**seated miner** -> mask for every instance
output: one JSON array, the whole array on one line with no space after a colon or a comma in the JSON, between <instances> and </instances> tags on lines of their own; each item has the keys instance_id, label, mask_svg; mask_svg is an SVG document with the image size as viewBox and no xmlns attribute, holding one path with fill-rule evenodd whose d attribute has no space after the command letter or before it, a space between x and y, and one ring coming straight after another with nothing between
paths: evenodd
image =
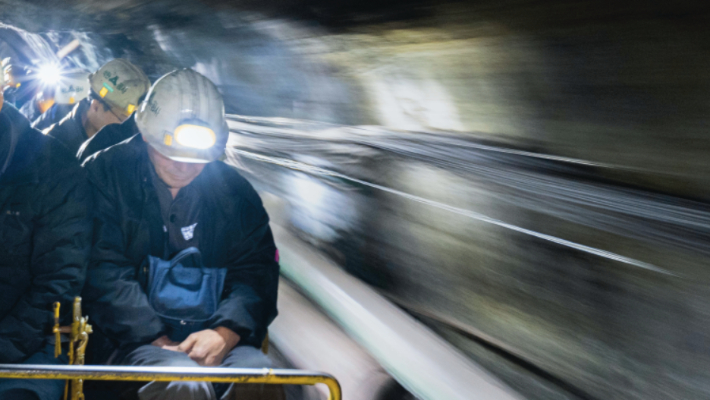
<instances>
[{"instance_id":1,"label":"seated miner","mask_svg":"<svg viewBox=\"0 0 710 400\"><path fill-rule=\"evenodd\" d=\"M76 71L63 74L57 84L54 97L54 103L51 107L32 122L32 127L41 131L60 121L72 111L76 105L89 95L89 79L91 74L80 71Z\"/></svg>"},{"instance_id":2,"label":"seated miner","mask_svg":"<svg viewBox=\"0 0 710 400\"><path fill-rule=\"evenodd\" d=\"M275 317L279 266L267 214L256 191L236 170L217 160L224 152L228 134L222 97L212 82L190 68L167 73L155 83L134 117L120 125L106 126L129 139L92 155L84 164L96 196L97 229L84 292L86 309L95 329L88 351L105 363L140 366L217 366L262 368L270 365L268 358L259 350L270 323ZM152 382L139 389L139 399L213 399L231 395L226 386L200 382Z\"/></svg>"},{"instance_id":3,"label":"seated miner","mask_svg":"<svg viewBox=\"0 0 710 400\"><path fill-rule=\"evenodd\" d=\"M73 155L54 139L45 136L30 127L30 123L16 108L4 102L0 91L0 277L0 363L43 364L54 365L67 364L66 354L55 359L53 328L53 304L60 301L62 311L70 311L73 299L80 294L89 258L93 225L91 216L92 196L82 168ZM56 400L60 398L64 388L64 381L49 380L0 379L0 399L22 400L27 399Z\"/></svg>"},{"instance_id":4,"label":"seated miner","mask_svg":"<svg viewBox=\"0 0 710 400\"><path fill-rule=\"evenodd\" d=\"M65 115L61 121L45 129L44 133L57 139L76 155L82 143L89 139L105 126L111 124L120 124L131 116L150 86L150 81L142 70L125 59L114 59L105 64L90 76L87 83L90 87L89 96L77 103L69 114ZM36 124L43 124L40 120Z\"/></svg>"}]
</instances>

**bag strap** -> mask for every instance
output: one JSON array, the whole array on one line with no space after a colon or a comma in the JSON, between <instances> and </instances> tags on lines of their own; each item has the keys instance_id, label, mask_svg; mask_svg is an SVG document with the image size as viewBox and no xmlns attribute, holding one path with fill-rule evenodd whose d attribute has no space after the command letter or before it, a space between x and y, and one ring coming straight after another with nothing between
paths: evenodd
<instances>
[{"instance_id":1,"label":"bag strap","mask_svg":"<svg viewBox=\"0 0 710 400\"><path fill-rule=\"evenodd\" d=\"M200 270L205 268L202 263L200 250L195 247L190 247L181 251L173 257L170 261L170 267L171 269L181 261L186 258L192 255L196 254L201 257L198 257L199 264Z\"/></svg>"}]
</instances>

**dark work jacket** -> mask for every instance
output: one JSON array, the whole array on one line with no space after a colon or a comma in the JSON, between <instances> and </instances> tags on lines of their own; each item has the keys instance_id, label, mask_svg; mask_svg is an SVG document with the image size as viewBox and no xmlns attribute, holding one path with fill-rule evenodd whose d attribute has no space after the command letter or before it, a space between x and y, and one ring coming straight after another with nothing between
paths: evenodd
<instances>
[{"instance_id":1,"label":"dark work jacket","mask_svg":"<svg viewBox=\"0 0 710 400\"><path fill-rule=\"evenodd\" d=\"M41 111L37 105L36 99L32 98L22 105L19 110L23 116L30 121L33 121L41 115Z\"/></svg>"},{"instance_id":2,"label":"dark work jacket","mask_svg":"<svg viewBox=\"0 0 710 400\"><path fill-rule=\"evenodd\" d=\"M59 122L67 116L78 105L62 104L58 104L54 103L51 107L32 122L32 127L41 131L49 127L54 124Z\"/></svg>"},{"instance_id":3,"label":"dark work jacket","mask_svg":"<svg viewBox=\"0 0 710 400\"><path fill-rule=\"evenodd\" d=\"M78 152L80 147L88 138L84 128L82 119L90 106L90 100L87 97L76 104L72 111L68 114L59 122L44 130L43 133L56 139L66 147L75 156Z\"/></svg>"},{"instance_id":4,"label":"dark work jacket","mask_svg":"<svg viewBox=\"0 0 710 400\"><path fill-rule=\"evenodd\" d=\"M91 195L83 170L72 155L56 141L31 128L28 120L9 104L4 104L0 113L0 135L8 135L12 129L19 137L9 165L0 178L0 363L14 363L22 361L42 348L50 335L53 323L53 302L61 301L64 314L70 313L73 298L80 294L88 261L92 236Z\"/></svg>"},{"instance_id":5,"label":"dark work jacket","mask_svg":"<svg viewBox=\"0 0 710 400\"><path fill-rule=\"evenodd\" d=\"M135 112L127 120L120 124L111 124L104 127L100 130L91 138L82 144L77 154L77 158L82 162L91 155L128 139L139 133L135 121Z\"/></svg>"},{"instance_id":6,"label":"dark work jacket","mask_svg":"<svg viewBox=\"0 0 710 400\"><path fill-rule=\"evenodd\" d=\"M150 305L146 293L148 267L144 262L148 255L164 257L164 232L159 203L150 175L151 164L143 137L138 135L131 139L94 154L85 161L84 165L95 192L97 217L96 234L83 297L86 301L86 309L96 329L109 340L112 346L123 351L151 342L165 333L165 327ZM192 183L200 192L202 208L200 222L196 228L201 239L198 246L205 266L229 268L218 309L209 322L210 329L223 325L240 335L242 344L260 347L268 326L275 317L279 267L275 259L276 249L268 222L268 216L255 190L237 171L220 161L207 164L202 172ZM103 345L102 352L109 353Z\"/></svg>"}]
</instances>

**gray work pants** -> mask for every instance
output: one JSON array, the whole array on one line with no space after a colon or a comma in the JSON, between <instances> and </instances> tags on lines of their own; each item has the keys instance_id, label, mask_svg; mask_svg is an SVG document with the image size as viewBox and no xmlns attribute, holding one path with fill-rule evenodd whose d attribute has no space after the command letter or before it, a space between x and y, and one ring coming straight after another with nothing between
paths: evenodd
<instances>
[{"instance_id":1,"label":"gray work pants","mask_svg":"<svg viewBox=\"0 0 710 400\"><path fill-rule=\"evenodd\" d=\"M217 400L217 395L212 383L206 382L150 382L139 389L138 394L140 400ZM138 348L126 356L121 364L125 365L142 366L195 367L200 366L184 353L166 350L150 345L145 345ZM228 353L222 362L221 367L246 368L271 368L271 361L260 350L250 346L238 346ZM222 399L226 398L230 394L228 389Z\"/></svg>"}]
</instances>

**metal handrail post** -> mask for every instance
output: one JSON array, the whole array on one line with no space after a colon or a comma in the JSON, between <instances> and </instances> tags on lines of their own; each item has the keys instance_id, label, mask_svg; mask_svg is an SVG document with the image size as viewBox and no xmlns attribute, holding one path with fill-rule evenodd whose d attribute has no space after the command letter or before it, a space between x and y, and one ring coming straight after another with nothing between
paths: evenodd
<instances>
[{"instance_id":1,"label":"metal handrail post","mask_svg":"<svg viewBox=\"0 0 710 400\"><path fill-rule=\"evenodd\" d=\"M69 365L65 366L34 365L26 364L0 364L0 378L31 379L53 379L62 380L69 379L125 381L205 381L219 383L266 384L313 385L320 383L325 384L329 389L329 400L343 400L339 382L329 374L307 371L288 369L255 369L211 367L157 367Z\"/></svg>"}]
</instances>

